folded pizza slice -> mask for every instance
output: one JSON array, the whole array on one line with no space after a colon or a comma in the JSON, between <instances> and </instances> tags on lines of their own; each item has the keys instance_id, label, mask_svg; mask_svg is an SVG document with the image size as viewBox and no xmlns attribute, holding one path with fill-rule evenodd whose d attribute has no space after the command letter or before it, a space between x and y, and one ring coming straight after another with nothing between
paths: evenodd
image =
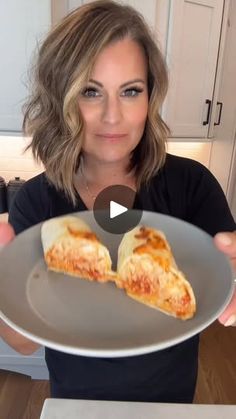
<instances>
[{"instance_id":1,"label":"folded pizza slice","mask_svg":"<svg viewBox=\"0 0 236 419\"><path fill-rule=\"evenodd\" d=\"M64 217L53 218L46 221L42 224L41 233L41 237L45 261L49 269L55 271L91 280L95 280L101 282L111 281L115 279L116 275L112 270L112 261L108 250L100 241L90 228L83 220L76 216L62 216Z\"/></svg>"},{"instance_id":2,"label":"folded pizza slice","mask_svg":"<svg viewBox=\"0 0 236 419\"><path fill-rule=\"evenodd\" d=\"M121 242L118 250L117 273L117 278L116 283L118 287L125 289L128 295L138 301L178 318L184 319L188 319L192 317L196 310L196 304L194 294L191 286L177 266L169 244L165 236L162 232L148 227L138 226L125 234Z\"/></svg>"}]
</instances>

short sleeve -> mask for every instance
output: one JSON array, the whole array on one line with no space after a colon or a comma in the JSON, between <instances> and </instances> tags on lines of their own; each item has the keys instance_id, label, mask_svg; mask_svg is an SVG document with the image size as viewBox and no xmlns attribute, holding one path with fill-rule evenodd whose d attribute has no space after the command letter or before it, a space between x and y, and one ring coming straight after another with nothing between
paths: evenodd
<instances>
[{"instance_id":1,"label":"short sleeve","mask_svg":"<svg viewBox=\"0 0 236 419\"><path fill-rule=\"evenodd\" d=\"M187 194L186 200L187 208L186 212L188 221L198 226L213 236L218 232L223 231L232 231L236 230L236 226L224 193L219 183L210 171L204 166L199 163L194 162L189 173L187 184L186 186Z\"/></svg>"},{"instance_id":2,"label":"short sleeve","mask_svg":"<svg viewBox=\"0 0 236 419\"><path fill-rule=\"evenodd\" d=\"M28 228L48 218L48 216L50 209L50 203L44 176L41 174L31 179L24 184L17 193L14 199L11 207L9 213L9 222L13 227L16 234L18 234Z\"/></svg>"}]
</instances>

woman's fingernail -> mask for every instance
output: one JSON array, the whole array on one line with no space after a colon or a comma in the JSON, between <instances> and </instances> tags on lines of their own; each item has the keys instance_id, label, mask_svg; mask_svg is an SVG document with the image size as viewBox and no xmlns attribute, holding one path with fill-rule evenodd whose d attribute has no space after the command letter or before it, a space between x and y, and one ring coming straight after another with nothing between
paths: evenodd
<instances>
[{"instance_id":1,"label":"woman's fingernail","mask_svg":"<svg viewBox=\"0 0 236 419\"><path fill-rule=\"evenodd\" d=\"M223 234L219 234L218 237L218 239L221 243L222 244L226 246L229 246L232 242L232 241L229 235Z\"/></svg>"},{"instance_id":2,"label":"woman's fingernail","mask_svg":"<svg viewBox=\"0 0 236 419\"><path fill-rule=\"evenodd\" d=\"M236 314L232 315L231 315L224 324L224 326L236 326Z\"/></svg>"}]
</instances>

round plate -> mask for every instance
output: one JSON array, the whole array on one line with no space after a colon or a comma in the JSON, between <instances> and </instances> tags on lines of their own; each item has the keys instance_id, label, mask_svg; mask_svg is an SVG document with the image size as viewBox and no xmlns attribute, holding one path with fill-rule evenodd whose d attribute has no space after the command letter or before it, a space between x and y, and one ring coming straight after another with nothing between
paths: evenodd
<instances>
[{"instance_id":1,"label":"round plate","mask_svg":"<svg viewBox=\"0 0 236 419\"><path fill-rule=\"evenodd\" d=\"M232 297L234 286L232 271L228 260L225 255L215 248L212 237L193 225L172 217L144 210L140 224L156 228L164 232L170 244L179 269L183 271L191 284L196 298L197 310L193 318L185 321L174 318L129 298L123 290L117 288L113 282L103 284L48 271L44 261L40 235L41 223L23 232L0 253L0 301L1 317L13 328L27 337L41 344L54 349L73 354L100 357L117 357L137 355L163 349L184 341L204 329L216 319L224 309ZM95 221L92 210L74 214L85 220L110 251L115 269L117 252L122 235L108 233L101 229Z\"/></svg>"}]
</instances>

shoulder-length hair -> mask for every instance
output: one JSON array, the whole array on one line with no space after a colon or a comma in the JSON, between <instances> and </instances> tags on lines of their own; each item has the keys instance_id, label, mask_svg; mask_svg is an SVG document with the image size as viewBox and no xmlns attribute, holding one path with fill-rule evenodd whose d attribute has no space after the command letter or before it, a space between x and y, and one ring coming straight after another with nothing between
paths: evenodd
<instances>
[{"instance_id":1,"label":"shoulder-length hair","mask_svg":"<svg viewBox=\"0 0 236 419\"><path fill-rule=\"evenodd\" d=\"M143 135L131 158L131 167L135 170L138 190L143 183L147 184L162 166L165 160L165 141L169 133L169 129L161 117L159 112L167 91L168 81L166 66L161 53L149 28L140 14L132 7L107 0L100 0L82 6L73 11L51 30L40 48L34 75L34 84L32 88L32 94L25 106L23 126L24 133L33 138L27 148L32 148L34 158L41 161L44 165L48 179L58 190L62 190L76 205L76 193L74 185L74 176L79 164L83 140L83 120L78 107L78 96L88 81L95 61L102 49L111 43L128 37L142 46L146 56L148 68L148 87L149 99L148 114Z\"/></svg>"}]
</instances>

